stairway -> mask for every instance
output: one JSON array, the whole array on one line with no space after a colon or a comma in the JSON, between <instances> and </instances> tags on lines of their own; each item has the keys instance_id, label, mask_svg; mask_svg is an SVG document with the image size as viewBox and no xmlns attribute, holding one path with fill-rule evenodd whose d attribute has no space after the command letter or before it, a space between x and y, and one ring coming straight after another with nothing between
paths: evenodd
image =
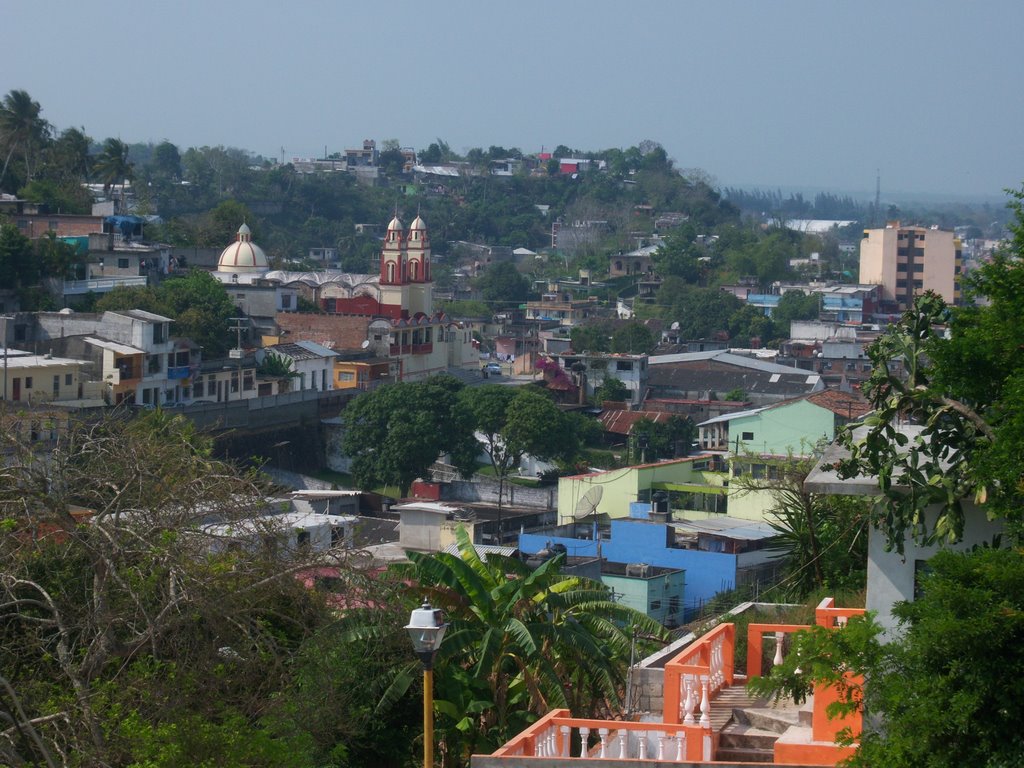
<instances>
[{"instance_id":1,"label":"stairway","mask_svg":"<svg viewBox=\"0 0 1024 768\"><path fill-rule=\"evenodd\" d=\"M791 704L780 703L774 706L769 699L752 697L747 693L744 684L740 682L724 690L715 698L712 708L712 728L719 733L719 742L715 757L716 761L763 763L774 763L774 745L778 738L789 729L802 723L800 712Z\"/></svg>"}]
</instances>

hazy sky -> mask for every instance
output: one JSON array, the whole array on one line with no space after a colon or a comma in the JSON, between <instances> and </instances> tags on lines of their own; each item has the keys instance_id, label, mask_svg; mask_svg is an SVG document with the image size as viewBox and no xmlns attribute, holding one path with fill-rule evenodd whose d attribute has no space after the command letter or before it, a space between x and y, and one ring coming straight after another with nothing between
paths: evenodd
<instances>
[{"instance_id":1,"label":"hazy sky","mask_svg":"<svg viewBox=\"0 0 1024 768\"><path fill-rule=\"evenodd\" d=\"M498 145L534 152L561 144L586 150L635 145L647 138L660 142L680 168L701 167L723 186L761 185L859 191L872 196L878 169L884 191L998 196L1024 179L1023 1L910 0L578 1L559 0L391 2L190 0L167 1L0 0L3 46L0 55L0 92L27 89L56 127L82 126L95 140L115 135L129 142L169 140L182 147L220 144L241 147L267 156L310 157L391 137L420 150L439 136L457 150Z\"/></svg>"}]
</instances>

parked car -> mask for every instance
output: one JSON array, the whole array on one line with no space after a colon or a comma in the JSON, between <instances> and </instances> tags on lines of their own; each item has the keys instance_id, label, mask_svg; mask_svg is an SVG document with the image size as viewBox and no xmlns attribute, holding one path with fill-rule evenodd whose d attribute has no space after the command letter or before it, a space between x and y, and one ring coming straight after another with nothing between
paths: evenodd
<instances>
[{"instance_id":1,"label":"parked car","mask_svg":"<svg viewBox=\"0 0 1024 768\"><path fill-rule=\"evenodd\" d=\"M487 375L502 375L502 368L499 362L491 361L486 364L483 368L483 372Z\"/></svg>"}]
</instances>

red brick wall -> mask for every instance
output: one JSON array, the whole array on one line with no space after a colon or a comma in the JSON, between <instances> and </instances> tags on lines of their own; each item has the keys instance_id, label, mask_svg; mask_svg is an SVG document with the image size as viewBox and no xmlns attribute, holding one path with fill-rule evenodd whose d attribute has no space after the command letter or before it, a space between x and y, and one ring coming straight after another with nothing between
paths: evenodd
<instances>
[{"instance_id":1,"label":"red brick wall","mask_svg":"<svg viewBox=\"0 0 1024 768\"><path fill-rule=\"evenodd\" d=\"M313 341L337 350L348 349L359 349L367 337L367 330L372 318L363 316L352 316L305 313L277 313L276 320L282 331L282 342Z\"/></svg>"},{"instance_id":2,"label":"red brick wall","mask_svg":"<svg viewBox=\"0 0 1024 768\"><path fill-rule=\"evenodd\" d=\"M376 299L365 295L360 295L352 298L337 298L324 300L324 307L326 311L340 314L357 315L381 315L381 305Z\"/></svg>"},{"instance_id":3,"label":"red brick wall","mask_svg":"<svg viewBox=\"0 0 1024 768\"><path fill-rule=\"evenodd\" d=\"M23 214L11 216L12 220L19 225L23 221L28 222L26 227L19 226L19 230L24 236L34 239L42 237L49 231L51 222L56 222L56 236L84 236L102 231L103 217L87 216Z\"/></svg>"}]
</instances>

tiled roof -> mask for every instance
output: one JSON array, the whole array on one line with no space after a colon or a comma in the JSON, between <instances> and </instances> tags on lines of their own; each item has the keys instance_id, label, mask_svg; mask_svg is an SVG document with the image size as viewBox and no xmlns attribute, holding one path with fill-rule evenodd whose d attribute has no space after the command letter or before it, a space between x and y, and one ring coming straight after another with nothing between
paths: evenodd
<instances>
[{"instance_id":1,"label":"tiled roof","mask_svg":"<svg viewBox=\"0 0 1024 768\"><path fill-rule=\"evenodd\" d=\"M872 408L866 399L858 392L846 392L835 389L826 389L807 396L807 400L831 411L837 415L852 420L858 419L871 412Z\"/></svg>"},{"instance_id":2,"label":"tiled roof","mask_svg":"<svg viewBox=\"0 0 1024 768\"><path fill-rule=\"evenodd\" d=\"M662 423L671 418L672 414L661 411L629 411L618 409L604 410L599 417L606 432L623 435L628 435L636 422L644 418L656 423Z\"/></svg>"}]
</instances>

